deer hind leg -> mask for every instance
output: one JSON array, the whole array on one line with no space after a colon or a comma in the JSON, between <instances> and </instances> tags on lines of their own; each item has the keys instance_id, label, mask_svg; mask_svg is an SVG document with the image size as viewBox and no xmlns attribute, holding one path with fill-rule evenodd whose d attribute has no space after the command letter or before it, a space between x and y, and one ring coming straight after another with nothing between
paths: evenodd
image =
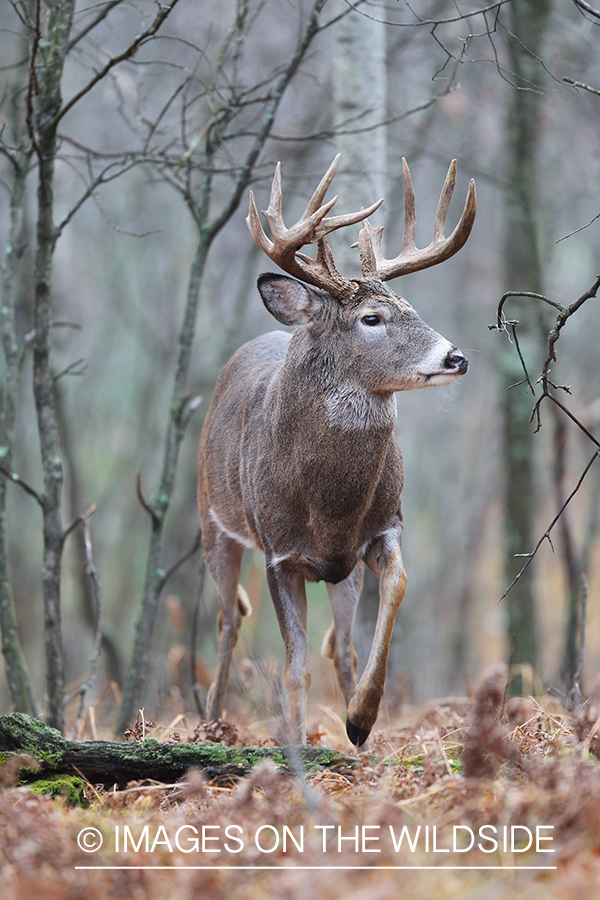
<instances>
[{"instance_id":1,"label":"deer hind leg","mask_svg":"<svg viewBox=\"0 0 600 900\"><path fill-rule=\"evenodd\" d=\"M307 632L307 604L304 579L301 575L277 564L270 564L267 558L267 578L285 647L286 660L285 681L290 708L290 739L292 743L302 744L306 742L306 717L307 695L311 680L308 651Z\"/></svg>"},{"instance_id":2,"label":"deer hind leg","mask_svg":"<svg viewBox=\"0 0 600 900\"><path fill-rule=\"evenodd\" d=\"M348 577L337 584L326 584L334 621L323 639L322 654L332 659L334 663L337 679L347 706L355 693L357 674L357 657L354 647L352 633L355 614L362 588L364 569L364 565L361 560Z\"/></svg>"},{"instance_id":3,"label":"deer hind leg","mask_svg":"<svg viewBox=\"0 0 600 900\"><path fill-rule=\"evenodd\" d=\"M390 530L374 541L365 558L368 565L380 577L379 596L379 606L373 641L368 661L349 706L346 726L348 737L355 745L360 746L365 742L377 718L384 691L388 656L395 619L406 590L406 575L403 564L400 543L401 526Z\"/></svg>"},{"instance_id":4,"label":"deer hind leg","mask_svg":"<svg viewBox=\"0 0 600 900\"><path fill-rule=\"evenodd\" d=\"M211 549L207 552L206 559L209 570L217 586L220 604L220 609L217 620L218 634L218 653L214 679L209 689L207 697L207 719L213 722L221 716L223 708L233 650L237 642L242 616L250 613L251 609L247 596L239 584L242 557L244 548L238 543L222 532L219 532Z\"/></svg>"}]
</instances>

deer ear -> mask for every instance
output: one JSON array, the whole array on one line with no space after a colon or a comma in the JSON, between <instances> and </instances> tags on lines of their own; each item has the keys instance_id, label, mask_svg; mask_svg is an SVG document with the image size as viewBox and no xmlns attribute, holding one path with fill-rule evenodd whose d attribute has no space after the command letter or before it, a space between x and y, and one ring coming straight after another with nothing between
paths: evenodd
<instances>
[{"instance_id":1,"label":"deer ear","mask_svg":"<svg viewBox=\"0 0 600 900\"><path fill-rule=\"evenodd\" d=\"M322 306L322 299L314 292L297 280L287 277L268 273L260 276L257 283L258 289L265 305L269 312L281 323L290 326L301 324L306 324L314 319Z\"/></svg>"}]
</instances>

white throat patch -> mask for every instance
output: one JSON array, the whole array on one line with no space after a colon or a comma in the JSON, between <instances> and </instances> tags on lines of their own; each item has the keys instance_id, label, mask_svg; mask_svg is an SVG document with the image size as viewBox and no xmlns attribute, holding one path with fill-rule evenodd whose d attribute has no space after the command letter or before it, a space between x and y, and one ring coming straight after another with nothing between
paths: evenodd
<instances>
[{"instance_id":1,"label":"white throat patch","mask_svg":"<svg viewBox=\"0 0 600 900\"><path fill-rule=\"evenodd\" d=\"M395 395L384 397L373 395L364 390L348 382L329 391L326 396L326 411L329 421L347 431L358 431L384 427L394 424L397 414L396 399Z\"/></svg>"}]
</instances>

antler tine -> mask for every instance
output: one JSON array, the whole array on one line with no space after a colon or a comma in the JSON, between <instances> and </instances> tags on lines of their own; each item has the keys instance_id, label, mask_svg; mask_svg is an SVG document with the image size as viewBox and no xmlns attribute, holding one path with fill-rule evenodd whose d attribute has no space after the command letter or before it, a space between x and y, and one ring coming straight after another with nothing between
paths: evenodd
<instances>
[{"instance_id":1,"label":"antler tine","mask_svg":"<svg viewBox=\"0 0 600 900\"><path fill-rule=\"evenodd\" d=\"M417 224L415 195L409 168L405 158L402 158L403 180L404 204L404 231L402 249L402 253L412 250L416 250L416 230Z\"/></svg>"},{"instance_id":2,"label":"antler tine","mask_svg":"<svg viewBox=\"0 0 600 900\"><path fill-rule=\"evenodd\" d=\"M302 218L308 217L318 210L322 203L324 197L337 171L341 154L338 153L321 179L308 204ZM331 203L329 208L331 208L337 200L337 195Z\"/></svg>"},{"instance_id":3,"label":"antler tine","mask_svg":"<svg viewBox=\"0 0 600 900\"><path fill-rule=\"evenodd\" d=\"M326 217L337 200L337 196L323 204L324 196L332 181L338 166L340 155L338 154L320 181L300 219L291 228L286 228L282 215L281 164L277 164L272 184L269 205L263 213L269 224L273 240L268 238L261 224L252 190L249 199L249 212L246 221L253 238L263 251L286 272L308 283L326 290L343 303L353 296L357 289L356 281L345 278L337 271L325 235L335 230L364 220L376 210L384 200L379 200L366 209L340 216ZM313 259L300 252L302 247L313 242L318 242L317 258Z\"/></svg>"},{"instance_id":4,"label":"antler tine","mask_svg":"<svg viewBox=\"0 0 600 900\"><path fill-rule=\"evenodd\" d=\"M416 214L415 197L409 170L403 158L403 176L405 203L405 228L401 252L395 259L389 260L384 258L381 250L381 229L373 229L365 219L359 238L359 244L363 269L363 277L375 277L382 281L387 281L398 276L418 271L445 261L461 249L470 234L476 214L476 196L474 179L470 181L464 208L459 222L449 237L444 236L446 216L456 181L456 159L451 162L440 196L436 213L433 238L429 246L421 250L416 247Z\"/></svg>"},{"instance_id":5,"label":"antler tine","mask_svg":"<svg viewBox=\"0 0 600 900\"><path fill-rule=\"evenodd\" d=\"M274 237L279 233L283 233L285 229L282 216L282 195L281 172L281 163L278 161L275 171L272 183L269 204L267 210L263 212L268 222Z\"/></svg>"},{"instance_id":6,"label":"antler tine","mask_svg":"<svg viewBox=\"0 0 600 900\"><path fill-rule=\"evenodd\" d=\"M450 249L450 255L457 252L465 243L469 236L473 226L475 218L477 205L475 183L474 179L470 179L466 200L460 219L452 233L445 241Z\"/></svg>"},{"instance_id":7,"label":"antler tine","mask_svg":"<svg viewBox=\"0 0 600 900\"><path fill-rule=\"evenodd\" d=\"M445 229L445 223L450 201L453 193L456 181L457 162L454 158L450 163L446 177L440 196L437 207L434 228L433 243L436 243L444 239Z\"/></svg>"},{"instance_id":8,"label":"antler tine","mask_svg":"<svg viewBox=\"0 0 600 900\"><path fill-rule=\"evenodd\" d=\"M363 221L379 208L384 201L382 198L370 206L357 212L333 217L324 218L320 224L315 229L313 240L317 240L329 233L342 227L353 225Z\"/></svg>"},{"instance_id":9,"label":"antler tine","mask_svg":"<svg viewBox=\"0 0 600 900\"><path fill-rule=\"evenodd\" d=\"M249 211L246 222L253 238L263 252L269 256L273 248L274 244L267 236L261 224L253 192L251 189L249 195Z\"/></svg>"}]
</instances>

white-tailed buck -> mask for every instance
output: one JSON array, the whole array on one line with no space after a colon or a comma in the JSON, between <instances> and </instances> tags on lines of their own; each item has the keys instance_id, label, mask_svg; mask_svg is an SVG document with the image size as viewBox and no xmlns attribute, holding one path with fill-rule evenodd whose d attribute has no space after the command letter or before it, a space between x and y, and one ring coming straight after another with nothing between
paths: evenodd
<instances>
[{"instance_id":1,"label":"white-tailed buck","mask_svg":"<svg viewBox=\"0 0 600 900\"><path fill-rule=\"evenodd\" d=\"M350 740L360 747L374 725L384 691L387 661L394 621L405 592L406 577L401 555L403 467L401 453L392 435L396 414L395 392L450 383L467 372L468 361L461 352L421 320L410 304L387 287L386 280L443 262L461 248L470 234L476 211L475 187L471 180L462 217L450 237L444 237L445 221L456 178L456 160L451 163L438 205L431 245L417 250L415 200L408 167L403 159L405 214L403 248L395 260L382 257L382 228L373 228L367 219L383 201L357 213L327 217L337 198L322 203L338 164L339 155L321 180L300 220L289 229L283 223L280 164L276 168L268 210L264 212L273 240L264 233L251 191L248 227L261 249L289 275L263 274L257 284L265 306L281 324L297 326L292 334L274 331L242 346L221 371L201 436L199 455L199 502L205 558L220 597L218 658L214 680L209 692L207 714L211 721L221 715L232 653L243 617L249 610L248 598L238 584L244 548L259 548L266 556L267 577L286 650L285 682L290 705L292 741L305 743L307 692L310 682L305 581L325 581L334 619L325 639L322 651L332 658L348 710L346 728ZM380 578L378 615L369 659L357 685L352 627L361 589L365 562ZM336 269L326 235L335 229L361 222L359 246L363 278L345 278ZM301 252L302 246L317 242L316 260Z\"/></svg>"}]
</instances>

